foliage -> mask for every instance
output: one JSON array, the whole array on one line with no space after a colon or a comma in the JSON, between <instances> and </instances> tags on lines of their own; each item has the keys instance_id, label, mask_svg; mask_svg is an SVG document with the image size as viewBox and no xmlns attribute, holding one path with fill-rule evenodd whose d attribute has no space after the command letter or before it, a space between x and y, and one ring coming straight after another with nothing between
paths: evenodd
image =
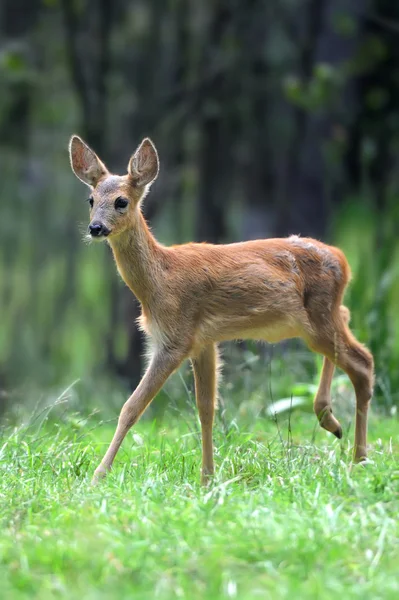
<instances>
[{"instance_id":1,"label":"foliage","mask_svg":"<svg viewBox=\"0 0 399 600\"><path fill-rule=\"evenodd\" d=\"M399 106L397 23L399 19L398 4L382 0L370 0L362 11L356 1L310 0L253 0L248 4L226 0L202 3L112 0L92 3L87 0L25 1L4 0L0 8L0 158L2 169L0 196L0 391L20 395L27 385L46 388L77 378L96 380L106 374L132 387L140 376L142 345L134 324L138 307L117 277L107 248L82 245L79 230L87 227L86 191L70 174L66 147L70 134L76 131L90 142L113 170L121 172L141 136L152 135L161 153L161 175L144 207L160 241L171 243L197 239L217 242L295 233L308 234L342 245L352 265L355 278L348 296L354 328L375 353L377 369L377 400L389 409L398 403L397 249L394 225L397 221ZM316 364L307 357L302 382L315 375ZM285 386L274 399L290 397L293 391Z\"/></svg>"}]
</instances>

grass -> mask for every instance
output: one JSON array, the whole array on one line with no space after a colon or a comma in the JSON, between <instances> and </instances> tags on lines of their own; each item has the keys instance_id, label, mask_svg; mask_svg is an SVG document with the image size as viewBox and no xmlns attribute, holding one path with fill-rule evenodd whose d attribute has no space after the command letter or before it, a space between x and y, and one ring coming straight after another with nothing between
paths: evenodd
<instances>
[{"instance_id":1,"label":"grass","mask_svg":"<svg viewBox=\"0 0 399 600\"><path fill-rule=\"evenodd\" d=\"M114 426L73 418L33 423L17 430L6 429L2 435L0 494L0 586L2 599L41 598L96 599L221 599L338 598L385 599L399 597L399 535L397 519L399 511L399 424L396 419L373 416L370 423L371 461L367 466L351 468L348 439L342 444L318 428L312 415L298 413L275 424L265 417L246 423L243 417L225 427L218 425L215 432L217 472L214 484L206 490L199 487L200 450L197 426L193 430L169 410L161 423L143 419L126 441L109 478L98 487L90 488L89 479L111 436Z\"/></svg>"}]
</instances>

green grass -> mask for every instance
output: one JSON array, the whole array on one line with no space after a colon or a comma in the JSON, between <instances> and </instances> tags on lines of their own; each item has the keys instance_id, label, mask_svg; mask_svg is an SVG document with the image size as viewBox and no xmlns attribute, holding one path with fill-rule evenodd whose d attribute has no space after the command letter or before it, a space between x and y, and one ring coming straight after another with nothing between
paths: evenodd
<instances>
[{"instance_id":1,"label":"green grass","mask_svg":"<svg viewBox=\"0 0 399 600\"><path fill-rule=\"evenodd\" d=\"M351 469L348 439L342 444L318 428L312 415L297 414L276 424L262 417L251 423L231 423L227 429L218 424L215 434L217 473L213 486L203 490L199 485L200 448L196 421L180 421L174 412L168 410L161 425L146 419L139 423L126 441L107 480L94 489L89 486L90 477L112 435L113 425L98 426L91 420L65 419L2 432L0 495L0 598L138 599L273 599L368 598L375 600L399 597L399 535L397 519L399 511L399 421L373 416L370 423L371 463Z\"/></svg>"}]
</instances>

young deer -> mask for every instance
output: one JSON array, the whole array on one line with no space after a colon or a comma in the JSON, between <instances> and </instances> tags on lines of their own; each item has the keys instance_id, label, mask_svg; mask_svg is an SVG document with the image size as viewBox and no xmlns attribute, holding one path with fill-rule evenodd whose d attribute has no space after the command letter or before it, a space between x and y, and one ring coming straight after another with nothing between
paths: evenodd
<instances>
[{"instance_id":1,"label":"young deer","mask_svg":"<svg viewBox=\"0 0 399 600\"><path fill-rule=\"evenodd\" d=\"M140 206L159 170L157 150L149 139L144 139L130 159L126 176L112 175L92 150L78 136L73 136L69 145L71 165L76 176L91 188L89 234L92 239L108 241L112 249L117 268L122 278L141 303L140 325L152 341L151 361L141 382L122 408L114 437L94 476L94 482L108 471L124 438L169 377L186 358L190 358L194 371L196 399L202 430L202 482L206 482L214 472L212 432L217 393L218 357L217 343L225 340L251 339L275 342L288 338L301 337L311 349L324 355L322 375L314 403L314 409L322 427L338 438L342 438L342 427L332 413L330 390L335 365L347 372L356 392L356 419L354 457L356 461L365 460L367 453L367 414L373 386L373 360L369 351L355 339L348 327L349 311L342 304L343 294L350 277L350 270L343 253L338 249L314 240L295 236L284 239L269 239L222 245L190 243L166 248L155 240L143 217Z\"/></svg>"}]
</instances>

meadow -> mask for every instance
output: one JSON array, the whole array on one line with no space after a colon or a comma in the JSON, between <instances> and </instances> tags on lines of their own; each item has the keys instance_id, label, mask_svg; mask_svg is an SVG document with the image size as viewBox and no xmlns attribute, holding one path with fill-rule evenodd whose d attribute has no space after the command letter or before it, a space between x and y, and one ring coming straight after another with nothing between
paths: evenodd
<instances>
[{"instance_id":1,"label":"meadow","mask_svg":"<svg viewBox=\"0 0 399 600\"><path fill-rule=\"evenodd\" d=\"M399 462L399 424L397 418L373 412L370 421L370 461L364 466L352 466L350 445L352 436L351 391L339 376L334 383L340 405L348 404L342 420L346 432L342 443L319 428L307 402L295 409L277 401L270 411L259 411L259 394L247 389L250 402L239 412L222 406L216 425L215 436L217 475L208 489L199 487L200 454L199 423L192 407L180 410L172 395L187 385L177 374L167 391L169 402L162 413L151 412L143 418L128 437L108 478L96 487L90 487L90 478L112 434L115 419L101 421L101 415L73 411L64 394L47 408L35 411L19 427L4 426L1 433L0 456L0 586L2 599L154 599L269 599L290 598L325 599L340 597L379 600L399 597ZM155 402L163 402L167 397L162 395Z\"/></svg>"}]
</instances>

